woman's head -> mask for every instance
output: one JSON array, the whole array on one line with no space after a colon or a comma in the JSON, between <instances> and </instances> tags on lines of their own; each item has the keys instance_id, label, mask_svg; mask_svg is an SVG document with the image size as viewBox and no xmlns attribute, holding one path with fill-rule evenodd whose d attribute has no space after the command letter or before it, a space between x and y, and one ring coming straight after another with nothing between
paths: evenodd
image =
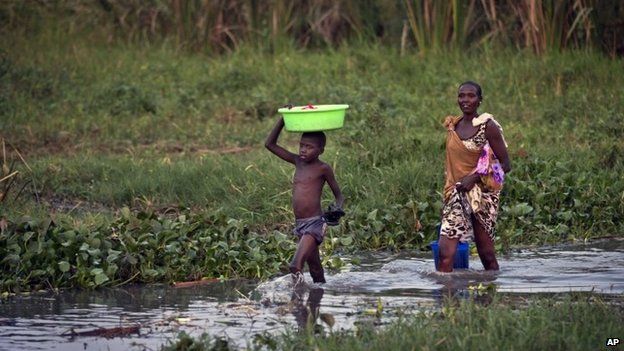
<instances>
[{"instance_id":1,"label":"woman's head","mask_svg":"<svg viewBox=\"0 0 624 351\"><path fill-rule=\"evenodd\" d=\"M482 90L479 84L475 82L471 81L467 81L459 85L458 92L458 104L460 108L465 115L475 114L482 100Z\"/></svg>"},{"instance_id":2,"label":"woman's head","mask_svg":"<svg viewBox=\"0 0 624 351\"><path fill-rule=\"evenodd\" d=\"M476 89L479 99L482 100L482 90L481 86L477 83L473 81L466 81L461 84L460 83L459 89L461 89L464 85L468 85L473 87Z\"/></svg>"}]
</instances>

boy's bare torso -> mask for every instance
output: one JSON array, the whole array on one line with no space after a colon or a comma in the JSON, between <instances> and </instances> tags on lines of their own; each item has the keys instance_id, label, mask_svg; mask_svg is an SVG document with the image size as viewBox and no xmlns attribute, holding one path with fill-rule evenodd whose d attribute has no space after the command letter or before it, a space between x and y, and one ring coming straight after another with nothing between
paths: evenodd
<instances>
[{"instance_id":1,"label":"boy's bare torso","mask_svg":"<svg viewBox=\"0 0 624 351\"><path fill-rule=\"evenodd\" d=\"M293 178L292 197L292 202L294 214L296 219L307 218L322 215L322 210L320 201L325 180L325 170L328 166L323 162L319 160L312 163L307 163L297 159L295 173Z\"/></svg>"}]
</instances>

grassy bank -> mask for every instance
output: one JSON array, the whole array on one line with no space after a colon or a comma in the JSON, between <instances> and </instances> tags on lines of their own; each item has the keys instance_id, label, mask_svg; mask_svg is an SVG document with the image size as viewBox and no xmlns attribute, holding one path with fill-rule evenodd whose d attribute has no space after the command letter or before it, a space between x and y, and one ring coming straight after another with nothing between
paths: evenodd
<instances>
[{"instance_id":1,"label":"grassy bank","mask_svg":"<svg viewBox=\"0 0 624 351\"><path fill-rule=\"evenodd\" d=\"M586 350L603 348L607 338L616 337L624 332L622 306L612 305L585 297L578 298L573 296L561 300L546 298L531 301L525 306L497 299L492 304L482 305L473 301L463 301L457 305L449 304L439 312L406 317L395 323L380 329L364 323L354 331L332 331L326 326L326 331L316 335L311 331L287 334L280 337L258 337L247 349L292 350L337 350L341 351L362 350L565 350ZM182 335L174 344L164 347L163 350L225 350L234 349L226 340L207 337L195 339Z\"/></svg>"},{"instance_id":2,"label":"grassy bank","mask_svg":"<svg viewBox=\"0 0 624 351\"><path fill-rule=\"evenodd\" d=\"M280 55L267 55L243 48L230 55L215 57L184 54L166 45L134 46L96 44L52 30L39 36L13 35L0 43L3 59L0 71L0 136L6 141L3 162L9 170L21 172L1 185L6 196L1 205L0 248L3 290L72 286L114 285L129 281L165 281L211 276L266 277L273 274L294 248L288 236L292 219L289 188L293 169L264 150L261 144L277 118L276 108L288 102L299 104L350 103L345 129L328 133L328 145L322 158L333 165L345 195L347 216L324 246L326 264L341 265L332 255L338 250L420 248L432 239L439 216L443 171L443 116L459 112L454 99L458 83L470 78L483 84L485 100L481 112L492 112L503 125L514 165L503 193L497 235L499 248L624 234L623 136L621 124L624 101L616 94L624 89L624 82L613 78L624 74L622 62L589 52L569 52L542 56L490 48L466 52L400 56L396 50L366 44L327 51L287 51ZM154 238L133 249L119 239L120 232L135 240L145 234ZM170 253L185 259L172 266L166 248L173 241L182 243ZM280 141L294 150L298 135L285 134ZM134 252L153 251L142 259L130 259ZM205 257L235 257L239 263ZM214 232L214 243L200 243ZM332 201L328 190L323 203Z\"/></svg>"}]
</instances>

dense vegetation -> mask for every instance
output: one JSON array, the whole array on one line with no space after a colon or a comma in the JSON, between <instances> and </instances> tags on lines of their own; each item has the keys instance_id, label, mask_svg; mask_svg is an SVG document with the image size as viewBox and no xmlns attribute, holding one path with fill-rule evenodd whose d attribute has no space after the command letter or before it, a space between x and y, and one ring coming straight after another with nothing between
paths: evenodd
<instances>
[{"instance_id":1,"label":"dense vegetation","mask_svg":"<svg viewBox=\"0 0 624 351\"><path fill-rule=\"evenodd\" d=\"M494 45L477 48L422 52L373 42L360 42L321 50L285 45L278 54L260 50L251 43L241 43L233 51L218 56L190 52L167 40L125 44L121 40L97 41L97 32L73 32L71 24L60 21L46 29L27 31L16 22L23 17L14 15L0 43L0 124L2 175L0 179L0 291L72 286L93 287L135 281L170 281L235 275L264 278L276 273L293 250L289 186L293 168L264 151L262 143L277 117L276 109L286 103L349 103L345 129L328 133L328 145L322 158L333 165L346 198L347 215L323 247L327 266L340 266L336 250L423 248L432 239L439 216L443 175L443 116L458 112L455 100L457 85L468 78L481 82L486 97L481 112L492 112L503 125L514 165L502 197L502 209L497 229L498 249L624 234L624 203L622 110L623 63L590 50L554 51L537 55L532 51ZM294 148L298 135L286 134L279 141ZM328 191L324 203L332 201Z\"/></svg>"}]
</instances>

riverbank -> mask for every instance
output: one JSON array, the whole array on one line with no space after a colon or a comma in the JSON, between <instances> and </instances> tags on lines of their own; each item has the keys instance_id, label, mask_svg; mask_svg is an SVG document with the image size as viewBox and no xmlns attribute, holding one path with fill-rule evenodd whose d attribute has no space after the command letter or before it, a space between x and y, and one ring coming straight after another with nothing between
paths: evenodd
<instances>
[{"instance_id":1,"label":"riverbank","mask_svg":"<svg viewBox=\"0 0 624 351\"><path fill-rule=\"evenodd\" d=\"M346 198L346 215L340 227L332 229L323 248L324 265L333 269L344 264L339 253L361 250L424 249L434 237L441 204L444 131L440 124L445 115L459 112L454 99L458 83L469 78L480 82L484 89L483 110L494 114L504 127L514 168L503 192L497 234L497 249L504 252L514 246L577 241L624 234L624 183L622 179L624 143L619 125L624 107L616 92L624 89L622 81L611 79L624 73L621 62L593 52L566 52L537 56L523 52L488 49L427 55L401 55L395 50L370 44L325 51L288 51L276 56L243 49L218 57L178 52L165 44L157 46L130 46L91 43L81 38L15 36L0 44L4 59L0 87L0 127L6 176L18 171L9 187L5 181L0 238L1 291L10 292L67 287L101 287L137 282L167 282L213 278L247 277L264 279L278 273L295 248L289 231L293 220L289 207L291 168L265 151L261 144L277 117L276 108L287 103L349 103L345 128L328 133L328 145L322 158L333 166ZM288 147L296 148L297 134L286 134L279 140ZM326 192L323 203L328 206L332 195Z\"/></svg>"}]
</instances>

